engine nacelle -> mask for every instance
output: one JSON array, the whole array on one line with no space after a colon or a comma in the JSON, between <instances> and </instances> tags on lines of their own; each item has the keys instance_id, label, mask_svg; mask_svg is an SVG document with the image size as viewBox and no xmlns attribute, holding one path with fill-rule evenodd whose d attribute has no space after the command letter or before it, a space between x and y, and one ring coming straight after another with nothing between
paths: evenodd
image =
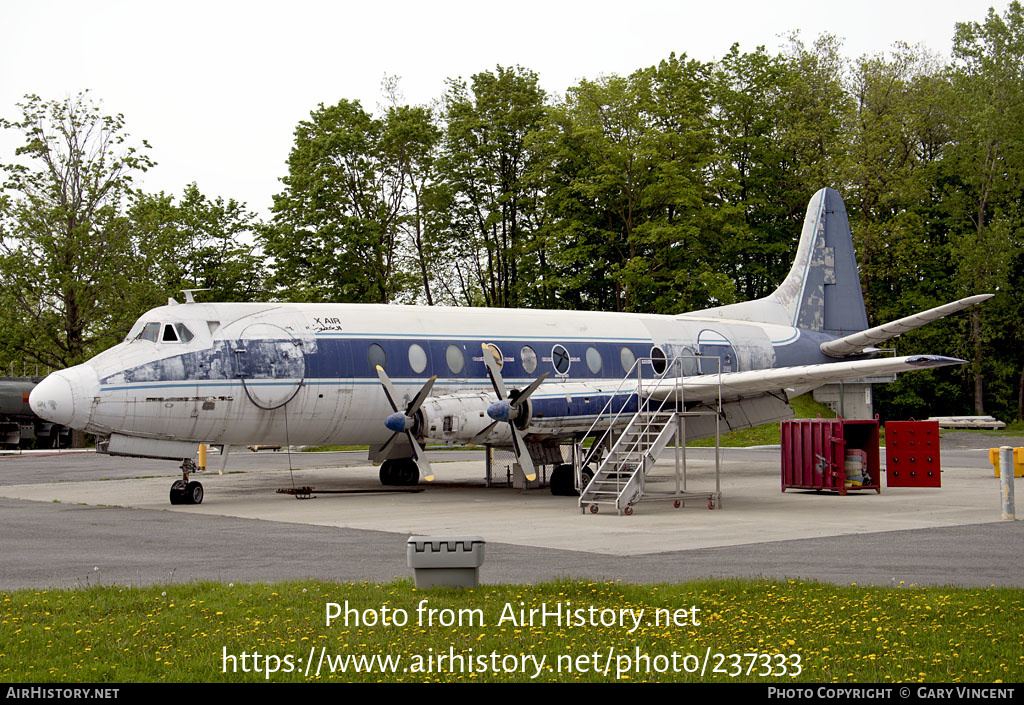
<instances>
[{"instance_id":1,"label":"engine nacelle","mask_svg":"<svg viewBox=\"0 0 1024 705\"><path fill-rule=\"evenodd\" d=\"M436 441L469 442L495 421L487 415L486 409L495 401L493 393L484 391L468 392L429 398L424 402L419 411L422 415L422 423L417 434L427 439ZM497 423L486 437L476 442L483 444L511 444L511 431L508 423Z\"/></svg>"}]
</instances>

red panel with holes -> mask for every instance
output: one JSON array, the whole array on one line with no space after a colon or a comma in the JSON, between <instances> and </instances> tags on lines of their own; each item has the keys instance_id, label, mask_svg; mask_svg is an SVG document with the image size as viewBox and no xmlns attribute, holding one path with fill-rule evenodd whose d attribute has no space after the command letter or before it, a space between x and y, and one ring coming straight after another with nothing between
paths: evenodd
<instances>
[{"instance_id":1,"label":"red panel with holes","mask_svg":"<svg viewBox=\"0 0 1024 705\"><path fill-rule=\"evenodd\" d=\"M939 428L937 421L892 421L885 424L887 487L941 487Z\"/></svg>"}]
</instances>

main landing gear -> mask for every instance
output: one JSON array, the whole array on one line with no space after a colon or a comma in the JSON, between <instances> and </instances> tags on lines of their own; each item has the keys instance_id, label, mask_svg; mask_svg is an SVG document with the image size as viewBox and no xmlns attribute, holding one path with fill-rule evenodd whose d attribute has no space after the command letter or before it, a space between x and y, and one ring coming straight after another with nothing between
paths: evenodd
<instances>
[{"instance_id":1,"label":"main landing gear","mask_svg":"<svg viewBox=\"0 0 1024 705\"><path fill-rule=\"evenodd\" d=\"M575 487L574 469L572 465L568 464L563 464L555 467L552 472L549 483L551 494L558 496L578 496L579 494ZM587 486L593 478L593 470L588 466L584 466L581 472L581 477L583 489Z\"/></svg>"},{"instance_id":2,"label":"main landing gear","mask_svg":"<svg viewBox=\"0 0 1024 705\"><path fill-rule=\"evenodd\" d=\"M181 466L183 479L175 481L172 485L170 491L170 504L175 505L192 504L197 505L202 503L204 495L203 487L201 483L196 481L189 481L189 473L196 471L197 467L194 460L190 459L184 459Z\"/></svg>"},{"instance_id":3,"label":"main landing gear","mask_svg":"<svg viewBox=\"0 0 1024 705\"><path fill-rule=\"evenodd\" d=\"M414 458L387 459L381 464L379 476L382 485L389 486L411 486L419 484L420 471Z\"/></svg>"}]
</instances>

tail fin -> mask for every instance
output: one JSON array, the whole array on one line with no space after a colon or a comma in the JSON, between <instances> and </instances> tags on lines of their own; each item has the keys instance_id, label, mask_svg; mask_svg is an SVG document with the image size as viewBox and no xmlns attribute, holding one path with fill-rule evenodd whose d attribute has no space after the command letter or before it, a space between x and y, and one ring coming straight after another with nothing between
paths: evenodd
<instances>
[{"instance_id":1,"label":"tail fin","mask_svg":"<svg viewBox=\"0 0 1024 705\"><path fill-rule=\"evenodd\" d=\"M843 201L838 192L830 188L823 188L813 195L808 205L796 258L789 275L771 296L784 307L789 315L788 324L800 328L841 336L866 329L868 324L847 213Z\"/></svg>"},{"instance_id":2,"label":"tail fin","mask_svg":"<svg viewBox=\"0 0 1024 705\"><path fill-rule=\"evenodd\" d=\"M830 188L823 188L813 195L808 205L795 261L789 274L776 291L763 299L725 306L694 313L699 316L712 316L779 324L841 336L866 329L868 324L849 224L845 206L838 192Z\"/></svg>"}]
</instances>

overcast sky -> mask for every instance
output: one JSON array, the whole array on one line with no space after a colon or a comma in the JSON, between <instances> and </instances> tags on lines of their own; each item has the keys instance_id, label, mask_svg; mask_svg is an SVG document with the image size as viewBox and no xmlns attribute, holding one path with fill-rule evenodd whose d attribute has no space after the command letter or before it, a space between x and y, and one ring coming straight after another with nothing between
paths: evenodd
<instances>
[{"instance_id":1,"label":"overcast sky","mask_svg":"<svg viewBox=\"0 0 1024 705\"><path fill-rule=\"evenodd\" d=\"M546 91L560 94L583 77L629 73L676 53L707 61L721 58L735 41L746 51L761 45L776 52L794 29L810 44L822 31L842 37L847 57L886 51L896 41L925 45L945 59L950 55L955 22L983 20L993 3L974 0L837 0L613 1L520 0L513 2L445 0L359 2L294 0L272 2L61 0L0 0L0 114L12 120L20 115L16 105L27 92L58 100L88 88L107 114L124 113L129 134L149 142L158 165L144 176L144 189L178 194L193 180L205 195L239 199L265 217L283 175L295 125L320 103L332 104L343 98L360 100L366 109L376 110L384 75L398 75L406 102L424 104L443 94L445 79L518 64L537 72ZM0 161L10 160L18 141L0 134ZM994 5L1002 15L1006 1Z\"/></svg>"}]
</instances>

